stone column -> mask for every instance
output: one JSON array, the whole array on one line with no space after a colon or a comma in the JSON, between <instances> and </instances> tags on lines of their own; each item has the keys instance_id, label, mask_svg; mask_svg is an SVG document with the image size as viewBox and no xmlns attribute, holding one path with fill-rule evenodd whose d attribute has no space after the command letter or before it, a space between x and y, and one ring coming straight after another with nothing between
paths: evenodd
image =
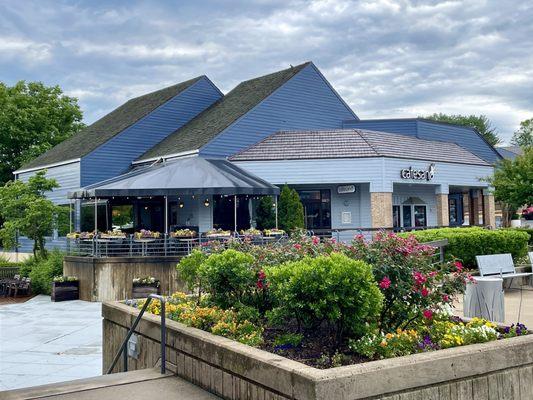
<instances>
[{"instance_id":1,"label":"stone column","mask_svg":"<svg viewBox=\"0 0 533 400\"><path fill-rule=\"evenodd\" d=\"M449 226L449 209L448 194L436 194L436 201L437 223L438 226Z\"/></svg>"},{"instance_id":2,"label":"stone column","mask_svg":"<svg viewBox=\"0 0 533 400\"><path fill-rule=\"evenodd\" d=\"M392 204L392 192L371 192L370 195L372 228L386 228L390 229L393 227Z\"/></svg>"},{"instance_id":3,"label":"stone column","mask_svg":"<svg viewBox=\"0 0 533 400\"><path fill-rule=\"evenodd\" d=\"M495 204L494 195L489 193L485 194L484 192L484 211L483 209L484 217L484 225L487 225L493 228L496 228L495 208Z\"/></svg>"},{"instance_id":4,"label":"stone column","mask_svg":"<svg viewBox=\"0 0 533 400\"><path fill-rule=\"evenodd\" d=\"M481 202L481 194L478 192L474 190L475 191L471 191L470 201L472 202L470 207L471 213L470 225L480 225L481 223L479 216L480 218L480 211L482 207Z\"/></svg>"}]
</instances>

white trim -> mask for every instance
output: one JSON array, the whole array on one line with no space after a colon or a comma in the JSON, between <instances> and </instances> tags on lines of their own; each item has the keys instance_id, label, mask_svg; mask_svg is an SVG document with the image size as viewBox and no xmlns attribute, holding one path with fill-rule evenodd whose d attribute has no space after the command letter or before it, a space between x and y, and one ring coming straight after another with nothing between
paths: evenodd
<instances>
[{"instance_id":1,"label":"white trim","mask_svg":"<svg viewBox=\"0 0 533 400\"><path fill-rule=\"evenodd\" d=\"M19 174L33 171L45 169L58 166L69 164L73 163L80 162L81 158L75 158L77 159L72 159L59 162L35 167L17 170L12 173L15 174Z\"/></svg>"},{"instance_id":2,"label":"white trim","mask_svg":"<svg viewBox=\"0 0 533 400\"><path fill-rule=\"evenodd\" d=\"M169 154L161 156L153 157L136 161L132 161L132 165L144 164L150 162L156 161L160 159L167 160L171 158L177 158L191 155L198 154L199 150L198 149L190 151L186 151L178 153Z\"/></svg>"}]
</instances>

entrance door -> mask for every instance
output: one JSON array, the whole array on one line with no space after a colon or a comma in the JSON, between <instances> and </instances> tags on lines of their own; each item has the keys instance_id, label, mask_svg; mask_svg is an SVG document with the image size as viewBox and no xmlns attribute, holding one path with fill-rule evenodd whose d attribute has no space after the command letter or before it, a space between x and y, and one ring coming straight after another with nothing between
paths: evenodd
<instances>
[{"instance_id":1,"label":"entrance door","mask_svg":"<svg viewBox=\"0 0 533 400\"><path fill-rule=\"evenodd\" d=\"M307 230L322 229L331 229L331 195L329 189L323 189L319 190L298 190L299 196L304 208L305 226Z\"/></svg>"},{"instance_id":2,"label":"entrance door","mask_svg":"<svg viewBox=\"0 0 533 400\"><path fill-rule=\"evenodd\" d=\"M427 226L427 206L422 204L416 205L402 205L400 211L400 206L397 205L393 206L393 217L394 227L399 227L401 222L401 227L404 228L423 227Z\"/></svg>"},{"instance_id":3,"label":"entrance door","mask_svg":"<svg viewBox=\"0 0 533 400\"><path fill-rule=\"evenodd\" d=\"M460 192L459 194L449 194L448 198L449 204L449 226L459 226L464 223L463 206L463 196Z\"/></svg>"}]
</instances>

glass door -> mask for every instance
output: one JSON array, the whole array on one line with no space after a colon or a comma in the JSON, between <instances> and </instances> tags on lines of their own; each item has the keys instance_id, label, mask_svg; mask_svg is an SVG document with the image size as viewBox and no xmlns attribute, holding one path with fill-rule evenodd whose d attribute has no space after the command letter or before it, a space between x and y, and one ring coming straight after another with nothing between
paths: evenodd
<instances>
[{"instance_id":1,"label":"glass door","mask_svg":"<svg viewBox=\"0 0 533 400\"><path fill-rule=\"evenodd\" d=\"M458 226L462 225L464 221L463 210L463 194L451 194L448 196L449 206L449 226Z\"/></svg>"},{"instance_id":2,"label":"glass door","mask_svg":"<svg viewBox=\"0 0 533 400\"><path fill-rule=\"evenodd\" d=\"M304 208L305 226L307 230L320 229L331 229L331 195L329 189L324 189L320 190L298 190L299 196Z\"/></svg>"}]
</instances>

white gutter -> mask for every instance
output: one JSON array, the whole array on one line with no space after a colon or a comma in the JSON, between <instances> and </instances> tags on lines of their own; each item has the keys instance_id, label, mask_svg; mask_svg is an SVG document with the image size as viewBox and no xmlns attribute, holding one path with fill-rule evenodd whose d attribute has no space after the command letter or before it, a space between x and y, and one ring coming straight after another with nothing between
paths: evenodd
<instances>
[{"instance_id":1,"label":"white gutter","mask_svg":"<svg viewBox=\"0 0 533 400\"><path fill-rule=\"evenodd\" d=\"M177 153L169 154L161 156L153 157L136 161L132 161L132 165L144 164L149 162L153 162L161 159L164 160L175 158L183 157L193 155L199 154L199 150L198 149L196 150L188 151Z\"/></svg>"},{"instance_id":2,"label":"white gutter","mask_svg":"<svg viewBox=\"0 0 533 400\"><path fill-rule=\"evenodd\" d=\"M80 162L81 158L75 158L77 159L72 159L59 162L55 163L38 166L24 169L20 169L13 172L13 174L18 174L35 171L54 167L73 163Z\"/></svg>"}]
</instances>

